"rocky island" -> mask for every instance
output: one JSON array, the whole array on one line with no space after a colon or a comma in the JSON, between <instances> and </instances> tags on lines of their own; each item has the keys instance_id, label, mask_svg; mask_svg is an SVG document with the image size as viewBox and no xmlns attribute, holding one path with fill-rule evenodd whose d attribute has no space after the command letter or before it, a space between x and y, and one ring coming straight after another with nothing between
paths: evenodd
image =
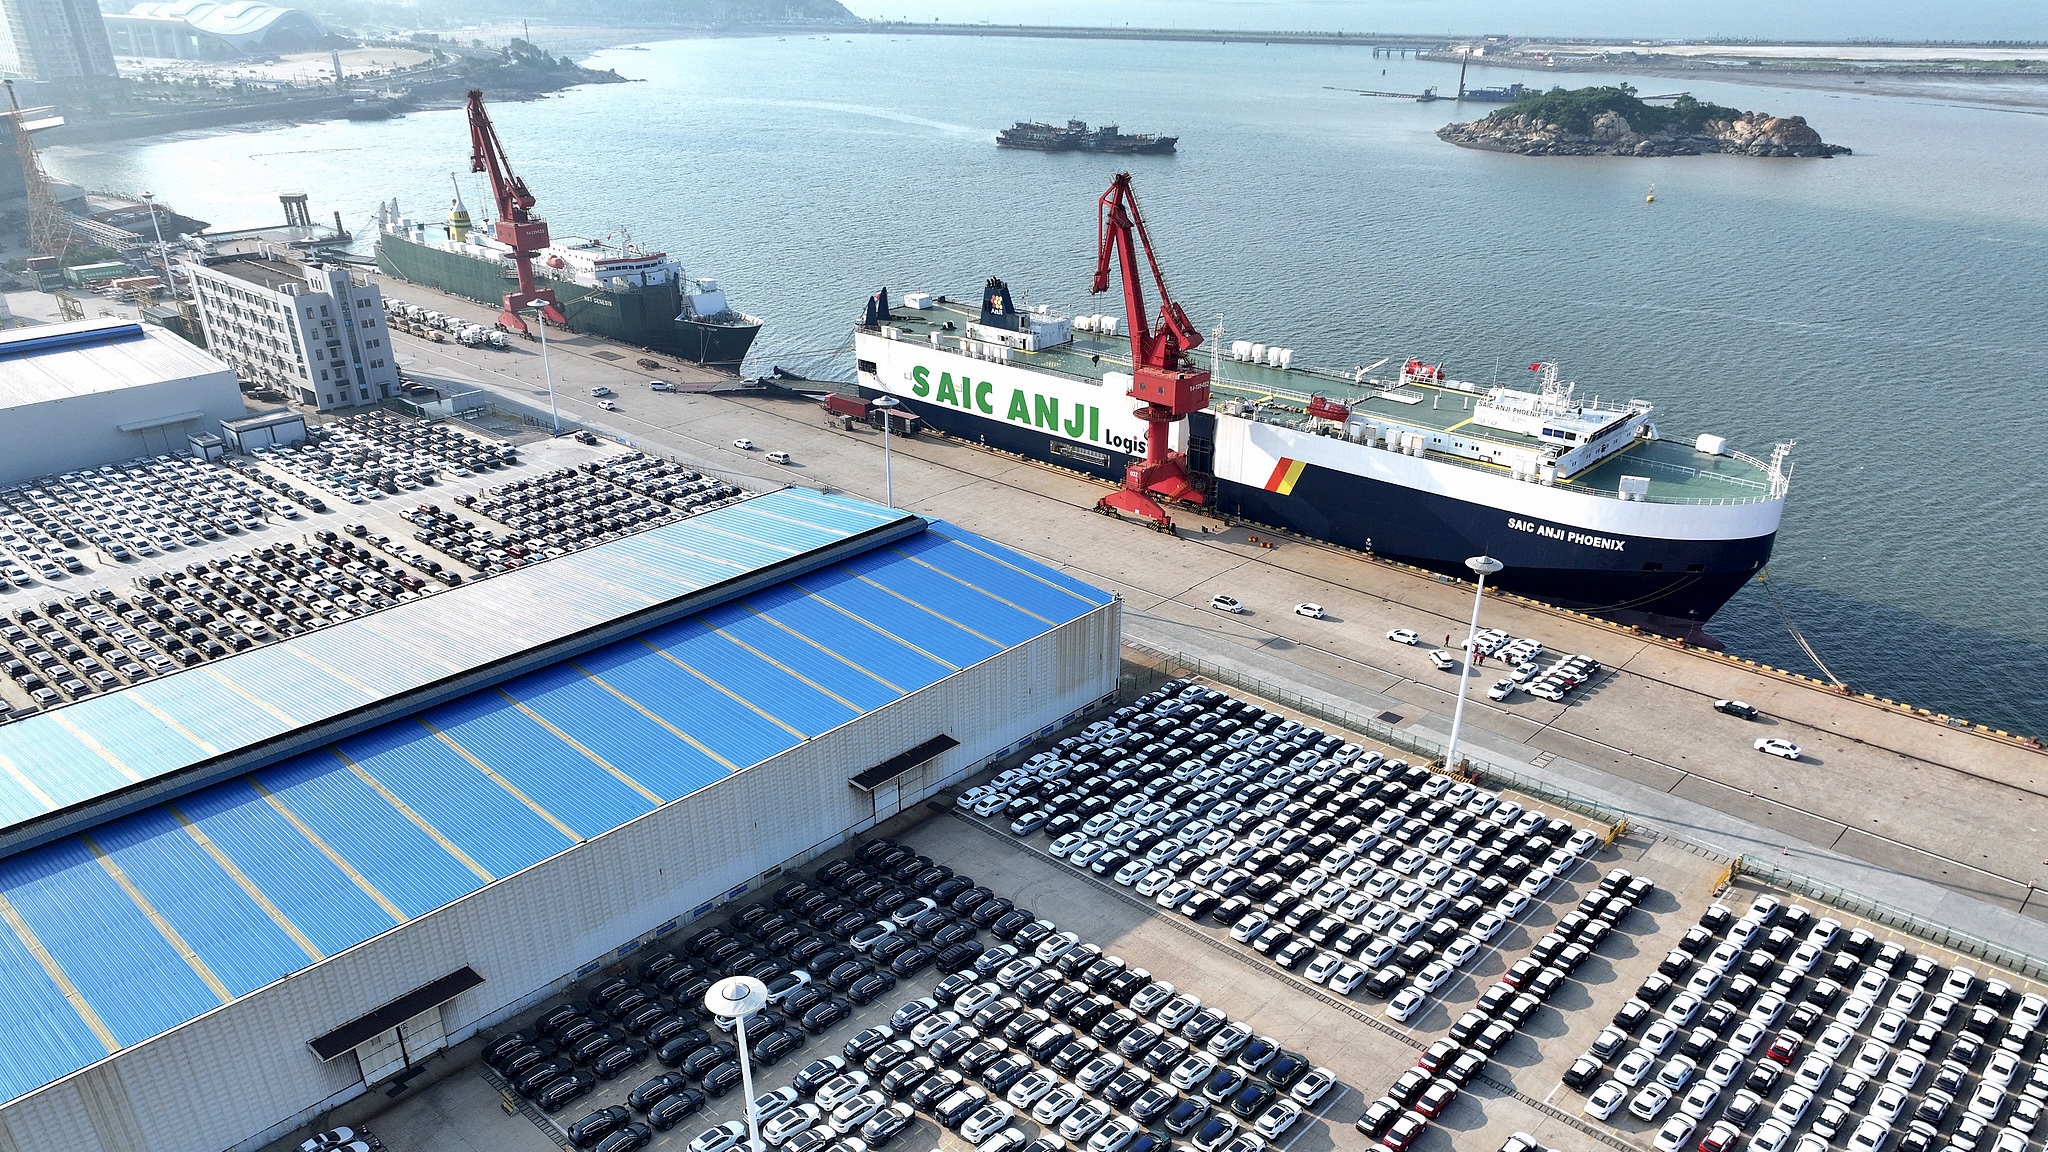
<instances>
[{"instance_id":1,"label":"rocky island","mask_svg":"<svg viewBox=\"0 0 2048 1152\"><path fill-rule=\"evenodd\" d=\"M1688 95L1678 96L1668 108L1639 100L1633 87L1625 85L1532 93L1476 122L1449 124L1437 132L1439 139L1464 147L1526 155L1597 156L1677 156L1719 153L1767 157L1830 157L1851 152L1848 147L1826 143L1800 116L1778 117L1701 102Z\"/></svg>"}]
</instances>

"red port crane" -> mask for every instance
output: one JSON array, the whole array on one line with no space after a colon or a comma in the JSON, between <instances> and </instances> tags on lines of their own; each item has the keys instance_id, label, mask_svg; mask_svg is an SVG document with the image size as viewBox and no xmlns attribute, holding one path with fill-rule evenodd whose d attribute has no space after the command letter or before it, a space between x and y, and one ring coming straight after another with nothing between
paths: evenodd
<instances>
[{"instance_id":1,"label":"red port crane","mask_svg":"<svg viewBox=\"0 0 2048 1152\"><path fill-rule=\"evenodd\" d=\"M1133 383L1127 395L1143 404L1134 414L1147 423L1145 458L1127 467L1122 488L1102 498L1097 508L1145 517L1162 529L1171 529L1171 520L1157 498L1202 504L1206 498L1189 480L1186 456L1169 448L1170 426L1207 407L1210 396L1210 374L1190 367L1184 355L1202 342L1202 336L1170 296L1135 198L1129 173L1119 173L1099 201L1098 259L1091 294L1108 290L1112 257L1120 266L1133 366ZM1147 315L1138 257L1140 247L1161 301L1156 333Z\"/></svg>"},{"instance_id":2,"label":"red port crane","mask_svg":"<svg viewBox=\"0 0 2048 1152\"><path fill-rule=\"evenodd\" d=\"M547 322L567 327L553 289L537 287L532 264L533 258L550 244L547 222L532 213L536 200L523 180L513 173L493 125L485 109L482 90L472 89L467 92L467 112L472 142L472 171L487 173L496 202L495 237L512 250L517 277L517 288L504 296L498 323L524 335L528 330L518 311L534 305Z\"/></svg>"}]
</instances>

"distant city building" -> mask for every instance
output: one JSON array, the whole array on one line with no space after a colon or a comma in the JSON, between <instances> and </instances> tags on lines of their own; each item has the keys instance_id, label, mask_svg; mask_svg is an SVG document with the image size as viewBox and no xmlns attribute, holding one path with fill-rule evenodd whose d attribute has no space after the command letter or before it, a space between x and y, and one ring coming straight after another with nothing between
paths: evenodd
<instances>
[{"instance_id":1,"label":"distant city building","mask_svg":"<svg viewBox=\"0 0 2048 1152\"><path fill-rule=\"evenodd\" d=\"M96 0L0 0L0 77L36 82L45 87L39 98L70 96L111 88L118 79L113 53Z\"/></svg>"},{"instance_id":2,"label":"distant city building","mask_svg":"<svg viewBox=\"0 0 2048 1152\"><path fill-rule=\"evenodd\" d=\"M218 3L213 0L147 0L104 18L115 54L132 57L211 60L300 51L320 46L328 38L325 29L310 13L251 0Z\"/></svg>"},{"instance_id":3,"label":"distant city building","mask_svg":"<svg viewBox=\"0 0 2048 1152\"><path fill-rule=\"evenodd\" d=\"M187 452L192 434L219 433L223 422L247 415L235 374L222 360L161 328L119 319L97 319L0 331L0 485L92 467L137 456Z\"/></svg>"},{"instance_id":4,"label":"distant city building","mask_svg":"<svg viewBox=\"0 0 2048 1152\"><path fill-rule=\"evenodd\" d=\"M235 366L245 380L283 390L291 401L327 410L375 402L398 393L399 376L385 325L380 289L366 276L344 268L257 257L238 257L209 263L186 262L209 348Z\"/></svg>"}]
</instances>

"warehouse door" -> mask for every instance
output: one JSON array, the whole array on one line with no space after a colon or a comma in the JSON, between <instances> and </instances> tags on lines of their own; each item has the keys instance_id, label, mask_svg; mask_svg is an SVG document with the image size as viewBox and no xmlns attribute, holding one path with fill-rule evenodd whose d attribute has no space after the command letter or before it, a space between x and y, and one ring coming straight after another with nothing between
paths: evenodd
<instances>
[{"instance_id":1,"label":"warehouse door","mask_svg":"<svg viewBox=\"0 0 2048 1152\"><path fill-rule=\"evenodd\" d=\"M441 1007L437 1005L364 1041L354 1049L365 1083L372 1086L387 1080L447 1046Z\"/></svg>"}]
</instances>

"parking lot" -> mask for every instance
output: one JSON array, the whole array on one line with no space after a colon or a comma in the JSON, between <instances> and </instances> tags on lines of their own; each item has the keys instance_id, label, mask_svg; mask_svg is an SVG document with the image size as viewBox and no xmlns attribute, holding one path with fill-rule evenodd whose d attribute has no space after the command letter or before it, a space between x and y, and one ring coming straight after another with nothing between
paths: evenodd
<instances>
[{"instance_id":1,"label":"parking lot","mask_svg":"<svg viewBox=\"0 0 2048 1152\"><path fill-rule=\"evenodd\" d=\"M1563 1046L1582 1047L1569 1070L1569 1099L1594 1113L1613 1111L1607 1123L1666 1152L1684 1148L1728 1149L1877 1152L1888 1149L2026 1152L2048 1134L2048 1072L2040 1069L2041 1026L2048 1004L2035 983L1778 893L1737 886L1703 909L1696 923L1645 972L1633 995L1614 1008L1576 1021Z\"/></svg>"},{"instance_id":2,"label":"parking lot","mask_svg":"<svg viewBox=\"0 0 2048 1152\"><path fill-rule=\"evenodd\" d=\"M1146 1107L1146 1129L1175 1147L1193 1145L1193 1136L1206 1135L1205 1144L1219 1151L1237 1136L1236 1152L1377 1146L1377 1140L1360 1134L1353 1122L1389 1091L1402 1095L1400 1112L1417 1102L1462 1053L1475 1046L1473 1038L1492 1019L1512 1019L1514 1025L1486 1042L1491 1052L1473 1053L1464 1072L1462 1089L1435 1100L1440 1106L1408 1147L1430 1151L1495 1152L1519 1132L1532 1137L1543 1148L1652 1147L1661 1127L1695 1085L1683 1084L1674 1101L1650 1122L1631 1116L1626 1103L1641 1090L1632 1086L1622 1104L1605 1120L1584 1113L1586 1093L1610 1079L1628 1052L1641 1045L1658 1017L1674 1008L1691 970L1670 978L1674 986L1662 989L1652 976L1683 945L1709 956L1714 942L1687 936L1703 911L1715 902L1713 888L1723 873L1723 863L1697 855L1670 841L1625 833L1609 848L1590 852L1577 867L1567 867L1432 992L1425 992L1406 1022L1388 1018L1389 997L1372 995L1363 980L1347 995L1341 989L1349 980L1339 974L1343 963L1326 959L1311 983L1309 968L1345 934L1304 915L1289 931L1322 932L1325 938L1300 956L1275 956L1285 945L1260 951L1255 940L1233 940L1234 922L1218 923L1213 906L1197 918L1186 915L1189 894L1171 894L1172 882L1153 885L1153 893L1140 896L1138 886L1160 867L1152 865L1118 883L1122 865L1098 874L1091 864L1078 867L1048 851L1055 839L1039 828L1020 836L1010 826L1027 813L1003 810L977 815L970 810L994 780L1006 780L1005 791L1028 792L1017 781L1041 777L1016 772L1046 745L1021 753L999 773L945 800L952 803L939 815L938 807L895 839L906 849L925 858L906 865L913 871L930 862L986 891L964 919L974 925L981 948L999 948L998 935L1022 929L1027 943L1072 932L1075 948L1116 958L1116 970L1143 969L1142 980L1119 988L1104 977L1102 993L1110 1002L1092 1012L1085 1006L1094 986L1060 989L1072 984L1088 985L1086 967L1032 981L1036 966L1052 973L1058 964L1009 966L991 961L988 972L954 978L945 990L969 996L961 1027L971 1028L979 1002L994 997L996 1016L988 1033L1015 1023L1018 1035L1002 1042L1002 1049L977 1048L959 1041L955 1047L921 1034L918 1043L903 1046L902 1059L941 1058L970 1087L977 1078L961 1073L964 1061L1011 1086L1031 1068L1047 1071L1050 1081L1075 1085L1077 1099L1113 1090L1124 1103L1105 1109L1111 1116ZM1144 1099L1144 1088L1159 1085L1175 1102L1200 1098L1202 1083L1193 1088L1173 1088L1172 1074L1177 1066L1166 1062L1158 1070L1145 1069L1140 1058L1124 1059L1143 1073L1118 1083L1113 1077L1095 1084L1094 1091L1077 1086L1083 1075L1096 1079L1074 1055L1053 1052L1050 1061L1018 1053L1035 1046L1033 1033L1064 1024L1087 1043L1110 1053L1131 1033L1141 1033L1138 1051L1159 1061L1163 1051L1168 1057L1199 1054L1204 1042L1187 1042L1186 1055L1174 1043L1187 1039L1161 1027L1156 1036L1143 1031L1149 1022L1132 1010L1141 1005L1151 1013L1165 1012L1174 997L1191 996L1200 1000L1199 1012L1213 1010L1308 1064L1326 1068L1335 1082L1305 1110L1306 1115L1270 1137L1255 1131L1256 1110L1227 1132L1219 1126L1204 1134L1199 1125L1181 1133L1164 1128L1165 1114L1150 1110L1165 1105L1171 1111L1165 1094ZM1745 1152L1796 1081L1814 1043L1768 1056L1780 1032L1813 999L1814 979L1792 986L1781 1018L1773 1028L1763 1030L1735 1082L1681 1141L1666 1136L1663 1152L1692 1148L1714 1128L1737 1091L1757 1074L1760 1105L1740 1130ZM767 1094L788 1086L814 1059L838 1054L843 1058L845 1045L869 1029L886 1026L905 1004L930 994L943 978L938 965L899 979L898 984L869 1003L850 1007L848 1016L806 1037L806 1043L771 1067L756 1066L756 1093ZM615 974L625 974L628 983L647 983L636 974L640 965L662 949L674 949L710 926L738 917L753 917L749 931L733 930L739 963L774 962L777 953L753 934L770 914L790 915L773 897L790 876L742 898L667 937L660 945L636 953L627 964L586 980L579 993L549 1000L547 1009L581 998ZM1568 972L1548 979L1538 1002L1515 1001L1545 967L1532 961L1531 953L1544 955L1550 964L1596 918L1609 890L1618 890L1615 867L1652 883L1638 901L1613 916L1611 930L1602 929ZM560 1138L560 1130L598 1109L623 1104L635 1087L668 1070L651 1052L577 1096L545 1125L528 1126L534 1137ZM824 904L811 903L834 922L830 934L821 925L796 918L792 925L768 922L771 933L782 932L786 950L789 945L788 929L831 935L831 942L856 938L869 923L889 917L852 899L853 893L831 889ZM1824 1085L1824 1092L1777 1142L1792 1149L1827 1109L1826 1093L1836 1088L1869 1034L1881 1025L1885 1007L1900 981L1894 977L1867 1015L1853 1041L1841 1047L1839 1067ZM1056 1127L1029 1119L1030 1106L1008 1119L986 1116L974 1133L984 1139L1010 1128L1016 1152L1081 1151L1087 1138L1067 1140ZM743 1117L741 1093L735 1089L694 1111L670 1130L653 1134L652 1148L674 1151L686 1149L704 1132ZM923 1101L913 1118L886 1142L916 1148L964 1152L976 1145L933 1119L932 1109L945 1101ZM1991 1063L1999 1035L1986 1043L1974 1077L1936 1091L1951 1091L1955 1101L1936 1129L1944 1139L1928 1141L1931 1152L1948 1141L1991 1068L2005 1069L2009 1062ZM1590 1071L1580 1062L1626 1002L1642 998L1642 1018ZM1975 1149L1957 1145L1958 1152L1990 1152L2001 1127L2011 1127L2013 1115L2032 1113L2032 1106L2019 1104L2031 1079L2031 1064L2015 1070L2000 1122L1979 1139ZM810 1124L816 1135L791 1135L788 1129L808 1121L785 1121L777 1135L798 1152L831 1152L860 1146L843 1141L824 1124ZM1901 1132L1931 1088L1946 1054L1939 1040L1929 1037L1928 1065L1913 1090L1909 1090L1898 1125ZM1921 1024L1954 957L1933 961L1939 968L1929 970L1923 963L1924 977L1933 982L1899 1036L1898 1052L1911 1051L1913 1029ZM854 878L869 904L915 899L910 872L885 881ZM1695 1059L1704 1070L1720 1050L1706 1047L1707 1039L1674 1023L1666 1055L1644 1074L1648 1084L1669 1057L1691 1043L1700 1055ZM1430 776L1414 792L1419 813L1449 803L1457 782ZM920 941L943 923L963 922L961 915L934 908L929 924L914 921L899 932ZM1755 893L1738 889L1720 897L1730 910L1729 921L1748 910ZM1504 803L1542 814L1547 821L1559 814L1544 811L1539 801L1503 795L1492 802L1498 811ZM458 1141L446 1127L420 1146L432 1149L482 1146ZM1806 1023L1811 1038L1817 1040L1837 1015L1824 1012ZM1844 1147L1864 1113L1850 1114L1831 1147ZM1924 945L1906 942L1897 967L1908 973ZM513 1031L533 1032L534 1020L546 1010L493 1031L494 1037ZM886 946L879 955L867 958L880 968L914 942ZM831 859L791 874L817 887L816 872L833 867ZM1444 960L1446 942L1412 958L1423 966ZM1759 980L1754 1007L1782 971L1782 962ZM1110 1026L1105 1043L1093 1027L1119 1012L1131 1015ZM1874 959L1895 934L1873 933L1869 954ZM1868 927L1839 915L1841 944L1857 929ZM1395 981L1386 990L1397 996L1419 986L1411 978ZM1735 1027L1748 1011L1731 1007L1725 1034L1734 1037ZM490 1126L517 1117L479 1117L458 1126ZM599 1027L618 1027L606 1014L590 1010L592 1022ZM843 1085L827 1092L828 1100L869 1086ZM1237 831L1262 836L1256 831L1271 814L1252 820ZM1142 994L1147 981L1171 984L1171 997L1163 990ZM1355 764L1389 752L1361 747ZM703 979L718 974L701 959L680 957L704 970ZM2032 985L2010 980L2015 1003ZM915 1082L891 1084L914 1101ZM1307 780L1295 793L1303 796L1326 781ZM968 1125L978 1107L954 1115L956 1123ZM1227 1105L1208 1104L1208 1115L1230 1115ZM1775 1075L1752 1073L1761 1063L1781 1068ZM1343 884L1344 866L1325 873L1332 881ZM1372 904L1352 905L1352 911L1370 918ZM1864 1093L1865 1113L1878 1090L1877 1083ZM1302 893L1304 907L1316 908L1315 892ZM1831 1145L1808 1142L1803 1152L1820 1152ZM642 1110L627 1109L631 1122L643 1123ZM1833 956L1817 959L1816 971L1824 973ZM1181 865L1180 874L1192 875L1200 863ZM1953 1015L1966 1022L1974 1002ZM499 1125L496 1147L524 1146L505 1142ZM1704 1003L1692 1028L1714 1008ZM1001 1063L1004 1054L1020 1055L1015 1065ZM1342 899L1325 896L1331 909L1344 905ZM1379 863L1392 864L1402 859L1397 851ZM1418 1061L1432 1065L1432 1073L1417 1072ZM990 984L988 991L977 995L970 985ZM946 1069L919 1069L926 1079ZM1758 941L1772 940L1768 928L1759 931ZM1853 980L1838 1005L1853 997ZM1289 911L1278 911L1277 923L1285 925ZM2008 1142L2001 1152L2026 1152ZM1981 979L1991 977L1983 965L1975 965ZM1047 1138L1059 1143L1024 1147ZM756 901L771 907L746 911ZM2038 1088L2048 1098L2048 1077ZM947 1010L946 1002L932 1006L932 1012ZM888 1042L871 1038L868 1049ZM924 875L925 888L939 873ZM1421 875L1420 865L1403 879ZM1790 957L1796 942L1781 949ZM1898 1066L1895 1054L1884 1070ZM1790 1057L1790 1065L1779 1065L1779 1057ZM1949 1030L1960 1036L1964 1023ZM859 973L841 973L842 979Z\"/></svg>"},{"instance_id":3,"label":"parking lot","mask_svg":"<svg viewBox=\"0 0 2048 1152\"><path fill-rule=\"evenodd\" d=\"M610 446L536 436L514 443L379 410L320 425L309 445L211 464L179 455L130 462L0 488L0 671L0 723L444 590L454 585L722 505L743 494L739 488L665 460Z\"/></svg>"},{"instance_id":4,"label":"parking lot","mask_svg":"<svg viewBox=\"0 0 2048 1152\"><path fill-rule=\"evenodd\" d=\"M1406 1024L1386 1020L1381 1002L1341 994L1326 985L1339 966L1327 961L1316 986L1305 979L1311 957L1296 957L1290 972L1254 948L1230 939L1229 927L1163 908L1157 896L1139 897L1134 886L1072 867L1047 853L1044 837L1022 844L1002 822L988 822L958 808L951 818L929 820L903 837L904 844L988 889L987 902L978 906L982 945L995 948L998 935L1022 931L1026 940L1064 932L1145 973L1133 987L1106 986L1104 992L1121 992L1088 1008L1088 986L1061 992L1062 980L1046 976L1029 983L1031 964L989 970L1025 1001L1014 1009L1030 1026L1011 1043L1025 1046L1034 1030L1064 1025L1107 1050L1135 1034L1134 1049L1159 1066L1123 1082L1119 1099L1137 1108L1145 1086L1170 1084L1181 1060L1198 1057L1205 1044L1147 1024L1125 1004L1171 1014L1173 997L1196 996L1200 1008L1180 1004L1180 1012L1214 1010L1312 1065L1326 1067L1335 1081L1300 1121L1254 1134L1248 1121L1262 1118L1266 1106L1254 1094L1240 1128L1213 1124L1204 1143L1217 1149L1240 1135L1239 1152L1356 1144L1361 1138L1351 1127L1367 1101L1381 1095L1432 1036L1444 1029L1555 922L1601 875L1594 866L1561 869L1565 875L1540 887L1542 897L1505 921L1415 1008ZM1584 1140L1586 1131L1572 1115L1548 1112L1516 1088L1520 1070L1533 1064L1534 1038L1560 1030L1538 1014L1521 1033L1500 1046L1490 1067L1438 1115L1435 1127L1447 1134L1559 1130ZM757 1079L757 1092L769 1092L810 1058L830 1051L937 983L929 970L853 1013ZM1568 1008L1584 997L1579 988L1612 982L1601 952L1632 953L1640 949L1628 940L1660 931L1669 910L1652 901L1626 918L1578 970L1574 983L1556 990L1554 1003ZM661 1067L651 1056L556 1113L561 1124L613 1103ZM682 1148L694 1134L739 1115L738 1100L728 1095L654 1140L657 1148ZM963 1146L959 1134L939 1131L923 1113L900 1139ZM861 931L863 916L826 906L841 937ZM1203 1132L1159 1129L1164 1117L1148 1111L1159 1137L1186 1140ZM1042 1125L1019 1119L1018 1143L1043 1137ZM1600 867L1645 847L1625 841L1601 859ZM1456 782L1437 777L1448 787L1416 796L1439 805ZM1070 1061L1059 1078L1089 1075ZM1698 862L1679 854L1689 873L1704 872ZM1185 1086L1172 1092L1175 1102L1197 1094ZM702 925L691 925L673 938L688 940ZM1172 987L1143 992L1148 981L1164 981ZM1181 1079L1199 1088L1209 1086L1190 1072ZM1510 815L1520 801L1496 800ZM868 898L886 902L892 898L875 891ZM1166 1096L1153 1096L1153 1106L1169 1104ZM1257 814L1244 831L1264 824ZM1118 1091L1114 1079L1097 1089Z\"/></svg>"}]
</instances>

